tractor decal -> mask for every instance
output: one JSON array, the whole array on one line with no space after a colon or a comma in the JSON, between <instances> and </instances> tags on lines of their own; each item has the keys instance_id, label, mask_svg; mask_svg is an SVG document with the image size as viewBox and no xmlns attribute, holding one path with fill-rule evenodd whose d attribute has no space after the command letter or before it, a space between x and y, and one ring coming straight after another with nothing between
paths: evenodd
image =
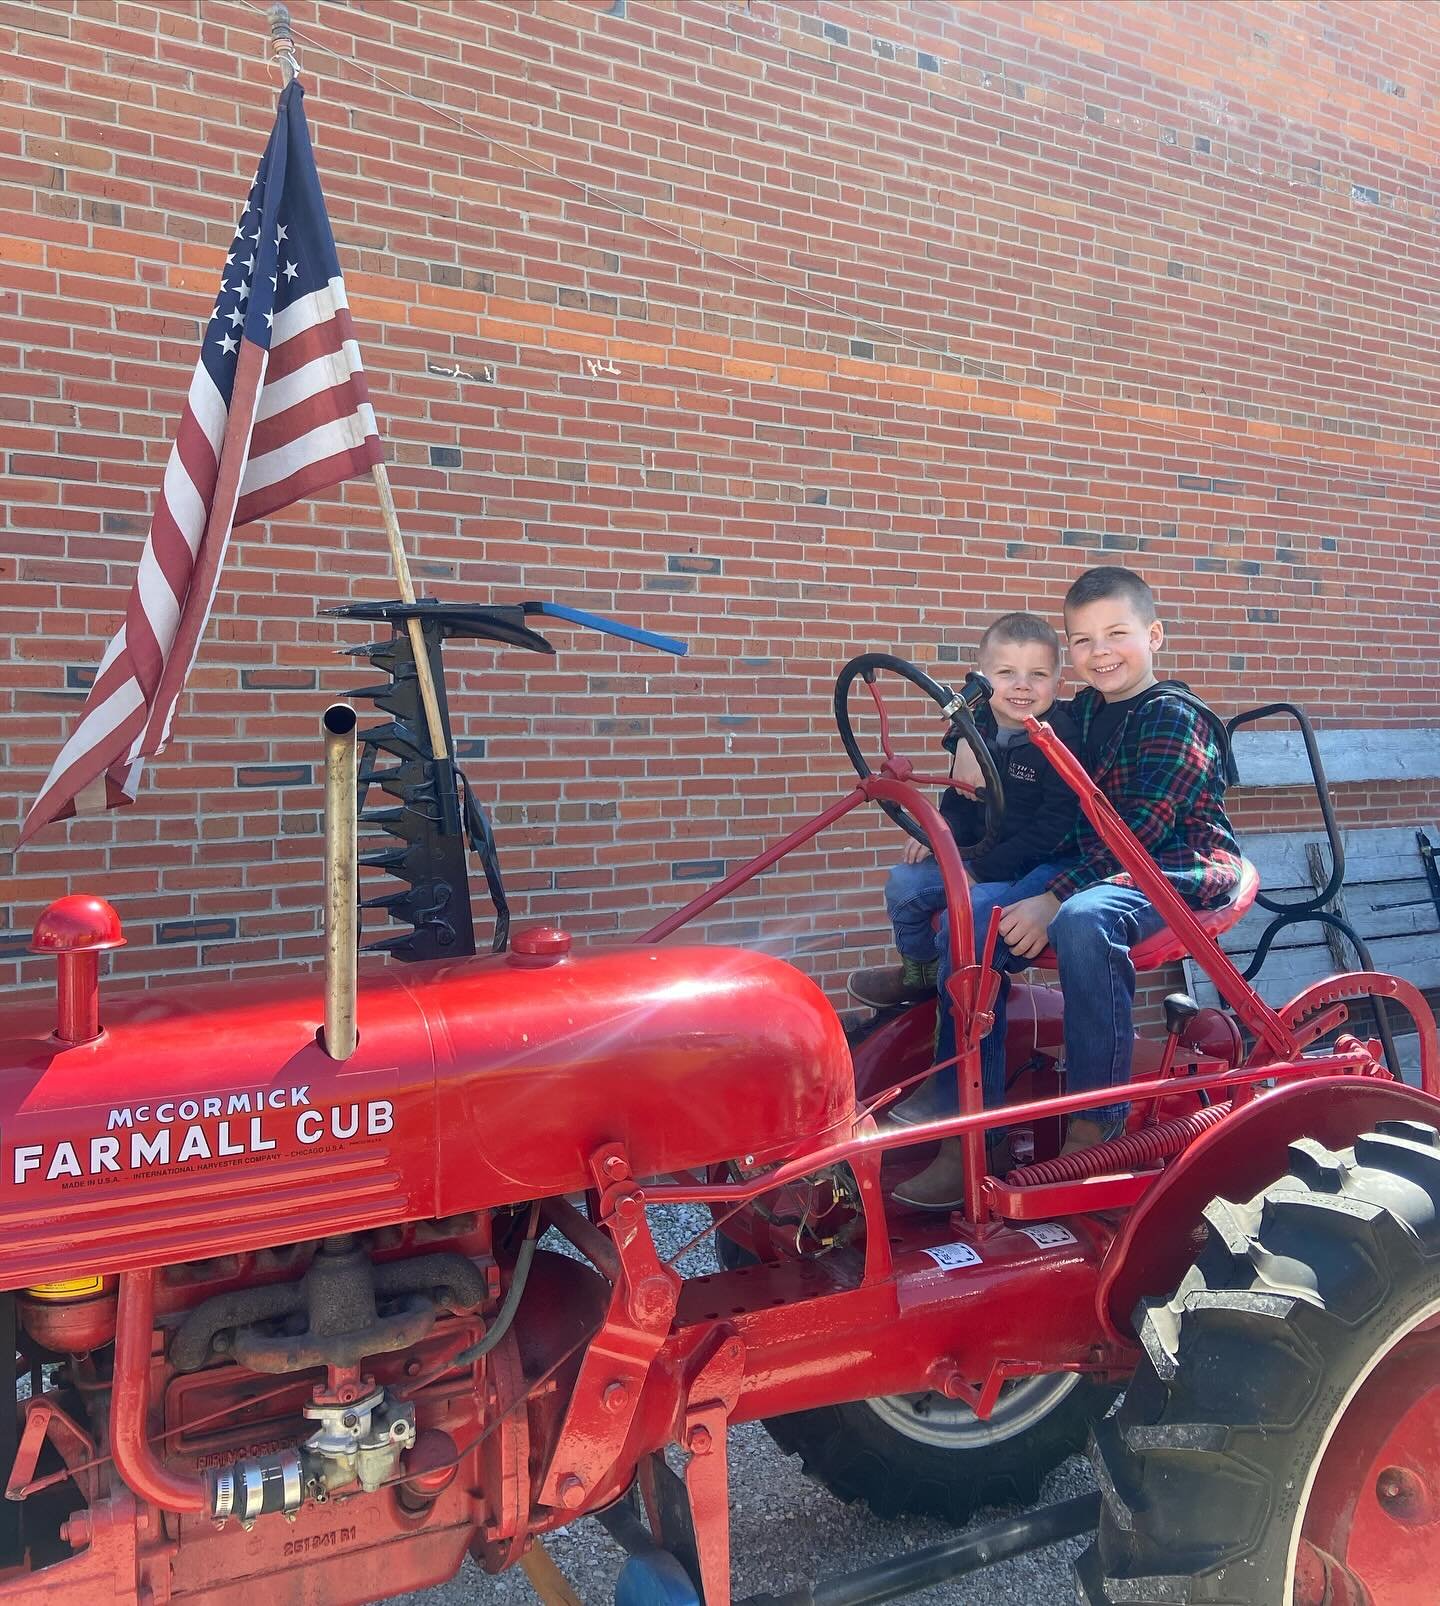
<instances>
[{"instance_id":1,"label":"tractor decal","mask_svg":"<svg viewBox=\"0 0 1440 1606\"><path fill-rule=\"evenodd\" d=\"M222 1100L213 1098L166 1101L152 1107L144 1105L110 1110L106 1133L45 1143L19 1143L13 1149L10 1183L17 1188L33 1181L60 1182L62 1187L83 1186L123 1172L214 1169L242 1161L244 1157L277 1151L282 1141L309 1149L383 1137L395 1129L394 1103L388 1098L305 1108L290 1122L259 1114L237 1119L213 1116ZM309 1104L308 1088L288 1090L299 1097L292 1102ZM193 1119L203 1109L205 1119ZM180 1120L170 1120L172 1110Z\"/></svg>"},{"instance_id":2,"label":"tractor decal","mask_svg":"<svg viewBox=\"0 0 1440 1606\"><path fill-rule=\"evenodd\" d=\"M310 1104L309 1085L298 1087L280 1088L220 1096L205 1096L200 1099L170 1100L111 1109L107 1114L106 1129L110 1130L155 1121L165 1125L175 1121L190 1122L200 1117L208 1119L223 1114L230 1116L305 1106Z\"/></svg>"}]
</instances>

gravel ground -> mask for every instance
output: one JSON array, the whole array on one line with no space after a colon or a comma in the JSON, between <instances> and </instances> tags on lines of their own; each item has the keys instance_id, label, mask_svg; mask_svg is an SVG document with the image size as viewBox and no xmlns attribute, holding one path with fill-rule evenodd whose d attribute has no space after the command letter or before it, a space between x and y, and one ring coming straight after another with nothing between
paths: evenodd
<instances>
[{"instance_id":1,"label":"gravel ground","mask_svg":"<svg viewBox=\"0 0 1440 1606\"><path fill-rule=\"evenodd\" d=\"M956 1529L932 1520L882 1521L862 1505L846 1506L801 1472L799 1459L782 1453L758 1422L733 1429L729 1442L734 1596L738 1599L758 1592L779 1593L822 1577L856 1570L886 1557L954 1537ZM1084 1544L1077 1540L1036 1552L906 1598L946 1606L1061 1606L1076 1599L1069 1566ZM624 1555L595 1521L586 1519L548 1536L545 1547L587 1606L609 1606ZM469 1562L452 1581L428 1591L392 1597L392 1606L532 1606L536 1600L520 1570L492 1579ZM650 1213L661 1256L671 1253L707 1222L707 1213L695 1207L675 1207ZM1042 1492L1042 1503L1068 1498L1095 1488L1089 1467L1075 1457L1053 1473ZM706 1240L680 1262L680 1270L694 1275L715 1269ZM1001 1513L986 1513L976 1520L979 1527Z\"/></svg>"}]
</instances>

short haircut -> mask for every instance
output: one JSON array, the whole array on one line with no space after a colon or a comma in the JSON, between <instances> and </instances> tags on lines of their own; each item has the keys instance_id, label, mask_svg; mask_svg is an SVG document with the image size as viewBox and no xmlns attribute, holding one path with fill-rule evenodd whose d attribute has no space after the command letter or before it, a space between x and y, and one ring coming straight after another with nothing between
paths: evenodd
<instances>
[{"instance_id":1,"label":"short haircut","mask_svg":"<svg viewBox=\"0 0 1440 1606\"><path fill-rule=\"evenodd\" d=\"M1129 602L1142 621L1148 625L1157 618L1157 607L1152 589L1139 575L1121 565L1110 565L1088 569L1072 583L1066 593L1063 605L1067 617L1072 610L1102 600L1121 598Z\"/></svg>"},{"instance_id":2,"label":"short haircut","mask_svg":"<svg viewBox=\"0 0 1440 1606\"><path fill-rule=\"evenodd\" d=\"M1047 647L1058 663L1061 653L1060 641L1056 631L1046 620L1027 612L1015 611L1001 616L990 624L981 637L979 650L982 654L989 647L1004 644L1016 645L1026 643L1034 643Z\"/></svg>"}]
</instances>

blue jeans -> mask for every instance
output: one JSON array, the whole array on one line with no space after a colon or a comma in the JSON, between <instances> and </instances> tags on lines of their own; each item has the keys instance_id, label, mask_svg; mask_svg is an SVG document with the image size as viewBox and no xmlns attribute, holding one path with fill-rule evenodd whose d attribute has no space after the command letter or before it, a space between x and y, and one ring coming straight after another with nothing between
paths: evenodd
<instances>
[{"instance_id":1,"label":"blue jeans","mask_svg":"<svg viewBox=\"0 0 1440 1606\"><path fill-rule=\"evenodd\" d=\"M1048 939L1057 956L1064 1007L1066 1091L1072 1093L1107 1090L1129 1081L1133 1049L1133 1006L1136 974L1130 955L1131 948L1163 927L1164 921L1145 896L1135 889L1106 882L1090 887L1064 901L1048 928ZM994 962L1001 974L993 1028L980 1047L985 1107L1003 1104L1005 1085L1005 1035L1010 970L1024 969L1027 962L1012 956L1002 940L997 940ZM979 884L971 888L977 950L983 942L991 910L1040 893L1058 871L1045 865L1013 884ZM942 918L939 956L941 1012L936 1058L940 1061L955 1055L955 1038L944 986L948 968L948 922ZM954 1066L933 1079L936 1116L958 1112L958 1078ZM1085 1111L1089 1118L1106 1125L1125 1116L1127 1103L1111 1101Z\"/></svg>"},{"instance_id":2,"label":"blue jeans","mask_svg":"<svg viewBox=\"0 0 1440 1606\"><path fill-rule=\"evenodd\" d=\"M982 1086L987 1109L1004 1103L1006 1059L1005 1050L1006 1009L1009 987L1006 967L1025 968L1014 963L1002 940L997 938L994 961L1001 974L1000 989L995 1002L995 1025L981 1044ZM1057 865L1045 864L1013 882L973 883L970 889L976 955L981 954L993 911L1044 891L1059 872ZM936 1048L936 1060L950 1059L956 1052L954 1028L946 986L950 974L948 913L943 912L934 939L937 945L940 1020ZM958 1067L953 1066L937 1074L932 1083L936 1105L935 1115L959 1113Z\"/></svg>"},{"instance_id":3,"label":"blue jeans","mask_svg":"<svg viewBox=\"0 0 1440 1606\"><path fill-rule=\"evenodd\" d=\"M1063 903L1048 928L1048 938L1057 955L1063 996L1067 1093L1082 1093L1119 1087L1130 1079L1133 1050L1133 1009L1136 975L1129 950L1164 927L1164 920L1143 893L1133 888L1103 882L1077 893ZM1129 1106L1111 1101L1086 1110L1085 1116L1102 1124L1121 1119Z\"/></svg>"},{"instance_id":4,"label":"blue jeans","mask_svg":"<svg viewBox=\"0 0 1440 1606\"><path fill-rule=\"evenodd\" d=\"M894 931L897 948L902 957L923 964L933 963L937 957L937 941L932 926L933 916L945 910L945 896L939 867L933 855L914 863L899 863L890 871L885 888L886 909Z\"/></svg>"}]
</instances>

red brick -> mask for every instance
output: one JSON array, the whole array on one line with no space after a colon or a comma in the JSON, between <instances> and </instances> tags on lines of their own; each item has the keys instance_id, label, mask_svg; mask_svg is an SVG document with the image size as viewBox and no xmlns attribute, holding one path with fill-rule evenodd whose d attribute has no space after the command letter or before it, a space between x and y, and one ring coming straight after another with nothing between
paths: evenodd
<instances>
[{"instance_id":1,"label":"red brick","mask_svg":"<svg viewBox=\"0 0 1440 1606\"><path fill-rule=\"evenodd\" d=\"M694 656L677 665L554 626L555 663L451 646L456 734L487 738L488 758L469 766L486 799L527 813L497 827L520 918L555 912L582 932L636 931L691 890L668 879L674 860L736 857L846 784L826 710L833 670L863 644L934 662L940 644L968 651L987 616L1017 604L1053 610L1070 576L1092 561L1133 561L1155 579L1172 627L1167 661L1228 710L1263 696L1298 695L1334 725L1421 719L1440 691L1434 354L1414 326L1437 267L1428 227L1438 134L1419 97L1440 64L1440 23L1423 7L1378 29L1362 8L1236 0L1217 24L1181 7L880 7L835 3L848 44L815 38L803 9L763 5L722 25L704 8L444 8L391 5L352 16L367 46L562 177L535 172L377 86L326 80L308 108L418 582L445 597L549 594L690 638ZM7 375L5 541L31 591L58 597L7 663L14 781L0 816L12 830L75 709L58 691L66 664L96 662L125 600L230 227L269 126L274 88L236 26L205 33L186 9L58 0L7 62L0 308L27 338L0 351ZM134 978L201 965L267 976L313 953L317 844L280 831L280 801L233 795L236 765L315 763L314 715L326 698L374 676L330 654L371 631L313 616L326 603L393 594L371 488L362 481L238 535L174 741L133 810L55 831L25 885L115 883L136 926L116 973ZM877 894L899 841L869 813L716 913L813 946L799 960L832 989L883 934ZM1435 818L1434 789L1343 788L1347 823ZM234 942L146 949L156 920L235 915ZM1308 821L1303 795L1236 805L1276 829ZM150 892L162 842L188 880L182 899ZM618 217L567 179L620 193L649 220ZM1264 76L1236 77L1257 27L1269 36ZM718 573L668 572L670 557L718 559ZM459 469L430 469L434 445L460 448ZM112 48L140 64L122 81L106 72ZM619 376L590 375L582 357L614 360ZM431 283L431 266L462 271L459 286Z\"/></svg>"}]
</instances>

